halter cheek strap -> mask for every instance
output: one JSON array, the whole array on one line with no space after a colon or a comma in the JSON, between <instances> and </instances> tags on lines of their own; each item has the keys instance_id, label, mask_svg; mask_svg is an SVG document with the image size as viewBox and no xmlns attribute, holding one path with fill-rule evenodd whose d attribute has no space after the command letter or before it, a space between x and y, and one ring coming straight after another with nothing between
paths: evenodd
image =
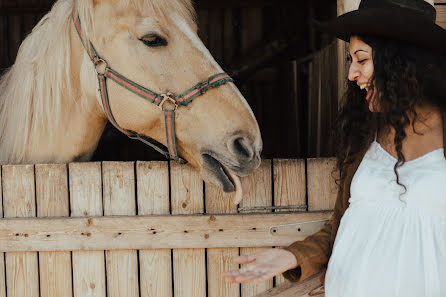
<instances>
[{"instance_id":1,"label":"halter cheek strap","mask_svg":"<svg viewBox=\"0 0 446 297\"><path fill-rule=\"evenodd\" d=\"M98 55L93 45L87 40L83 34L79 17L76 13L76 9L74 4L72 14L73 21L81 41L95 67L99 85L99 90L103 107L108 120L120 131L132 139L138 140L150 146L169 159L176 160L182 163L187 162L179 156L177 150L175 131L175 111L180 106L187 106L195 98L202 95L210 89L220 86L233 81L227 73L220 73L212 76L205 81L199 83L185 92L176 96L170 93L163 94L159 94L140 85L133 81L128 79L108 66L107 62ZM167 148L162 144L152 138L121 127L114 118L110 105L107 88L107 78L142 98L158 106L164 113Z\"/></svg>"}]
</instances>

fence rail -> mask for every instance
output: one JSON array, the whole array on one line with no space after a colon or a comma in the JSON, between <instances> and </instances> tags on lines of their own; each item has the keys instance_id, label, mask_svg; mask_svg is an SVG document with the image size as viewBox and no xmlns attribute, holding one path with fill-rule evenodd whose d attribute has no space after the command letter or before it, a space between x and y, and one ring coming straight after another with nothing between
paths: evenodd
<instances>
[{"instance_id":1,"label":"fence rail","mask_svg":"<svg viewBox=\"0 0 446 297\"><path fill-rule=\"evenodd\" d=\"M67 297L76 296L142 296L179 297L232 296L247 297L255 296L284 282L283 277L257 284L228 284L221 277L221 272L238 268L231 259L240 254L250 253L266 247L286 245L307 235L305 230L290 232L289 224L327 219L333 206L336 189L332 176L334 159L309 159L305 160L264 160L259 168L250 176L252 189L239 208L231 204L231 194L224 194L217 187L203 182L196 171L189 166L165 162L116 162L2 166L1 177L0 218L0 297L47 296Z\"/></svg>"}]
</instances>

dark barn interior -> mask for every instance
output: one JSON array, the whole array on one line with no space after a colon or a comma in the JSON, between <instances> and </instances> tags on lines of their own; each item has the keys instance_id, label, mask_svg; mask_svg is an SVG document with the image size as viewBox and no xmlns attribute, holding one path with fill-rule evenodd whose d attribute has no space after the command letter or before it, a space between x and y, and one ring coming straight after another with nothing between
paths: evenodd
<instances>
[{"instance_id":1,"label":"dark barn interior","mask_svg":"<svg viewBox=\"0 0 446 297\"><path fill-rule=\"evenodd\" d=\"M333 148L329 141L332 124L337 111L338 102L337 61L337 48L333 38L318 32L312 26L313 20L324 20L336 16L336 0L230 0L226 1L196 0L195 5L198 16L200 36L219 64L234 78L237 85L251 106L261 128L264 143L263 158L292 158L325 157L333 155ZM20 44L36 23L51 7L53 0L0 0L0 71L4 71L13 64ZM164 158L146 145L130 139L108 124L92 160L126 161L135 160L160 160Z\"/></svg>"}]
</instances>

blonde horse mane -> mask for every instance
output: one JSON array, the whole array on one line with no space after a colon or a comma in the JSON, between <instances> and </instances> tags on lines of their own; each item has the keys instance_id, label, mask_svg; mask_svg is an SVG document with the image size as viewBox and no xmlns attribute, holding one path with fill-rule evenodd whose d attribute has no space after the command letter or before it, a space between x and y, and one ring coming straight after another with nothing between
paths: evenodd
<instances>
[{"instance_id":1,"label":"blonde horse mane","mask_svg":"<svg viewBox=\"0 0 446 297\"><path fill-rule=\"evenodd\" d=\"M65 140L52 138L54 129L62 122L62 111L82 112L86 98L81 90L76 90L71 81L71 51L70 32L72 24L71 14L74 0L58 0L52 9L37 25L24 41L20 47L15 64L3 76L0 80L0 164L16 164L31 161L27 156L27 149L38 143L39 138L44 137L55 142ZM148 12L168 21L168 16L173 12L178 13L188 19L195 19L194 11L190 0L122 0L115 4L135 6L139 11ZM81 19L84 32L88 36L94 25L93 16L93 7L95 0L77 0L76 5Z\"/></svg>"}]
</instances>

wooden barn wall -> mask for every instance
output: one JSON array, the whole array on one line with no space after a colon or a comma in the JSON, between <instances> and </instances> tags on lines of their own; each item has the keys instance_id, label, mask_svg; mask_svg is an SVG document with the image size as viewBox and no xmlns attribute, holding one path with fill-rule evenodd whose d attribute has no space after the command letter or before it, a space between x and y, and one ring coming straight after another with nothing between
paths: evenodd
<instances>
[{"instance_id":1,"label":"wooden barn wall","mask_svg":"<svg viewBox=\"0 0 446 297\"><path fill-rule=\"evenodd\" d=\"M333 149L329 141L332 125L337 112L337 102L342 89L338 87L338 78L341 79L342 65L337 64L339 51L331 38L317 32L309 25L313 19L326 19L336 14L336 0L293 1L289 0L251 0L218 2L207 0L196 0L199 25L199 35L219 63L236 79L236 83L250 104L258 120L262 132L264 143L263 158L274 158L324 157L333 155ZM0 70L8 67L13 63L19 45L35 24L52 5L53 0L0 0ZM99 160L145 160L162 158L145 145L128 139L113 128L108 126L103 136L94 159ZM446 0L437 0L438 23L446 28Z\"/></svg>"}]
</instances>

